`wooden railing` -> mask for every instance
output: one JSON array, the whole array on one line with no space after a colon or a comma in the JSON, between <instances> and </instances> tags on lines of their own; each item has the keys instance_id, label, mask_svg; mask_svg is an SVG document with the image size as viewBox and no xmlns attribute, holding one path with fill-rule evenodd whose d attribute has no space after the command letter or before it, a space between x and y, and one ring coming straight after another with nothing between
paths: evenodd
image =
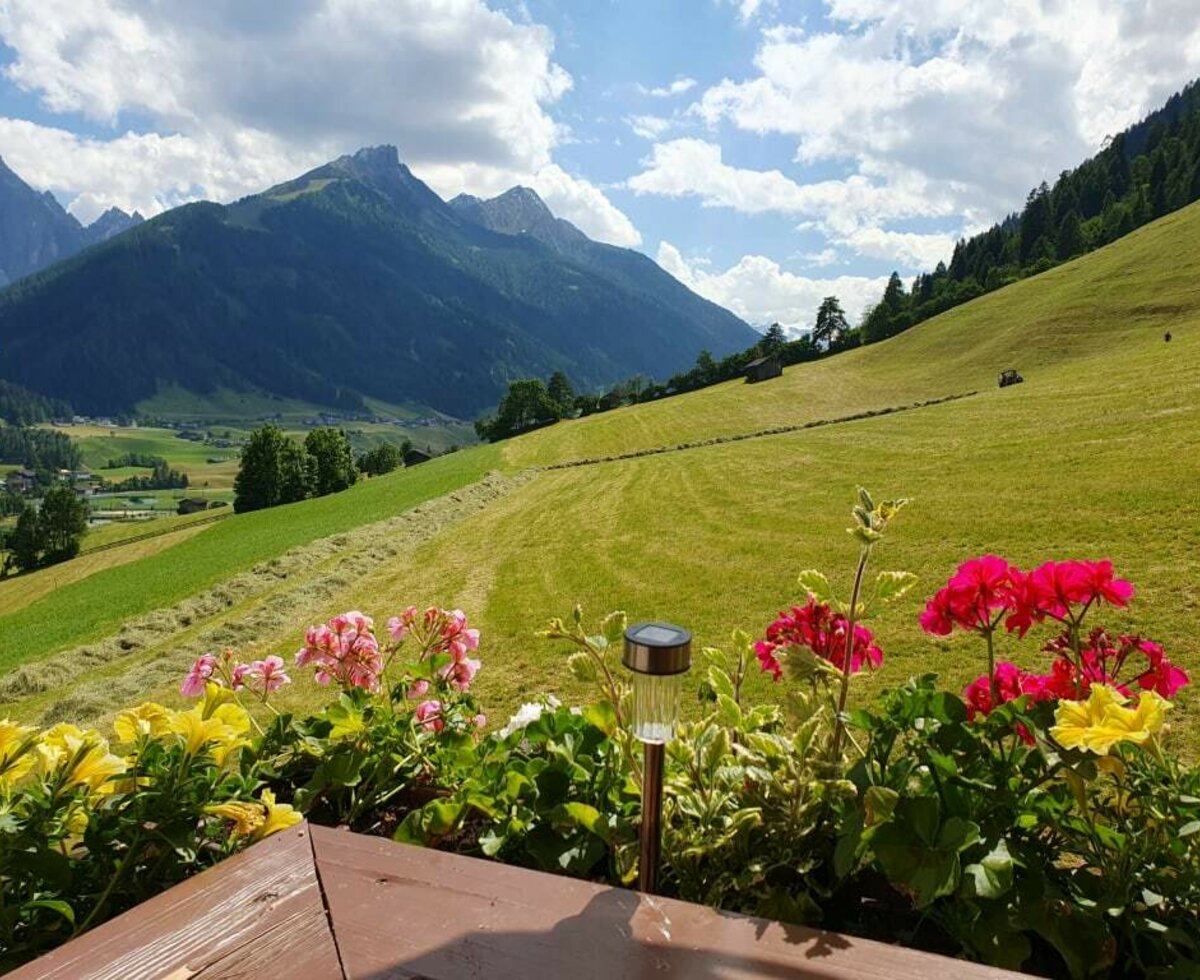
<instances>
[{"instance_id":1,"label":"wooden railing","mask_svg":"<svg viewBox=\"0 0 1200 980\"><path fill-rule=\"evenodd\" d=\"M705 907L301 823L146 902L11 974L14 980L101 980L254 977L291 980L388 977L589 980L593 978L873 978L893 980L995 980L1015 974L853 937L716 911Z\"/></svg>"}]
</instances>

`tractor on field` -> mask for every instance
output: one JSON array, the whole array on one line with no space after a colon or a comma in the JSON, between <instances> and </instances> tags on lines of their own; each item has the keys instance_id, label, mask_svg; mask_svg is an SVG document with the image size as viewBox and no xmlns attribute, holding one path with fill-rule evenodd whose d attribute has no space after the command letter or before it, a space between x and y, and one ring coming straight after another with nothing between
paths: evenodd
<instances>
[{"instance_id":1,"label":"tractor on field","mask_svg":"<svg viewBox=\"0 0 1200 980\"><path fill-rule=\"evenodd\" d=\"M999 376L999 387L1003 388L1012 385L1023 383L1024 379L1015 369L1008 369L1001 372Z\"/></svg>"}]
</instances>

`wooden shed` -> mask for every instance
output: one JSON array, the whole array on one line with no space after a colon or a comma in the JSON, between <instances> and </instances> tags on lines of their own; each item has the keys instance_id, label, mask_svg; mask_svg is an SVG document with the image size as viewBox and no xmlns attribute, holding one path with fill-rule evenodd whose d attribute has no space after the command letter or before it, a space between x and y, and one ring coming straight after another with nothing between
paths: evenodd
<instances>
[{"instance_id":1,"label":"wooden shed","mask_svg":"<svg viewBox=\"0 0 1200 980\"><path fill-rule=\"evenodd\" d=\"M430 454L414 448L406 452L404 456L404 465L407 467L415 466L428 461L433 457Z\"/></svg>"},{"instance_id":2,"label":"wooden shed","mask_svg":"<svg viewBox=\"0 0 1200 980\"><path fill-rule=\"evenodd\" d=\"M177 513L181 515L191 514L206 510L208 507L208 500L201 498L184 498L179 503L177 509Z\"/></svg>"},{"instance_id":3,"label":"wooden shed","mask_svg":"<svg viewBox=\"0 0 1200 980\"><path fill-rule=\"evenodd\" d=\"M744 373L747 383L755 383L779 377L782 373L782 364L776 356L767 355L756 359L747 364Z\"/></svg>"}]
</instances>

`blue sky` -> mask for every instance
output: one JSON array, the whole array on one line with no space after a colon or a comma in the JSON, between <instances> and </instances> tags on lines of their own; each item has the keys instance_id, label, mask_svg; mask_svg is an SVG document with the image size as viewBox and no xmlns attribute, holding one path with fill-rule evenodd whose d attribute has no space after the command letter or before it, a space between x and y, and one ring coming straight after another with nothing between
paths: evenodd
<instances>
[{"instance_id":1,"label":"blue sky","mask_svg":"<svg viewBox=\"0 0 1200 980\"><path fill-rule=\"evenodd\" d=\"M643 250L688 285L755 323L805 328L821 298L833 292L855 317L876 297L892 268L910 276L947 255L955 238L983 228L1021 205L1028 188L1091 155L1104 141L1200 73L1200 17L1193 0L599 0L210 0L2 0L0 15L0 155L33 186L51 190L85 223L113 204L150 215L192 199L233 200L363 145L388 143L442 195L498 193L517 182L536 188L553 210L596 238Z\"/></svg>"}]
</instances>

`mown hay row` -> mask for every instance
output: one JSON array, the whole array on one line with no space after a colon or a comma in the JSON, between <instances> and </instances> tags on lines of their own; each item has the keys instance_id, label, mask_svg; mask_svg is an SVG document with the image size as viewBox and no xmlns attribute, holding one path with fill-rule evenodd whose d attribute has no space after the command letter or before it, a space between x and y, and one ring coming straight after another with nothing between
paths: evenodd
<instances>
[{"instance_id":1,"label":"mown hay row","mask_svg":"<svg viewBox=\"0 0 1200 980\"><path fill-rule=\"evenodd\" d=\"M244 646L293 624L299 631L305 624L297 619L304 610L316 608L383 563L410 552L443 530L493 503L533 477L533 470L509 477L494 471L479 482L426 502L397 516L325 538L291 550L169 608L153 611L123 625L119 632L100 641L62 652L20 668L0 680L0 705L60 689L66 692L43 715L44 724L67 719L77 723L87 722L181 676L187 665L203 652L229 646ZM109 674L89 682L79 683L82 675L138 654L153 653L116 677ZM184 633L191 634L173 645L171 639ZM243 605L250 605L243 615L235 612Z\"/></svg>"}]
</instances>

